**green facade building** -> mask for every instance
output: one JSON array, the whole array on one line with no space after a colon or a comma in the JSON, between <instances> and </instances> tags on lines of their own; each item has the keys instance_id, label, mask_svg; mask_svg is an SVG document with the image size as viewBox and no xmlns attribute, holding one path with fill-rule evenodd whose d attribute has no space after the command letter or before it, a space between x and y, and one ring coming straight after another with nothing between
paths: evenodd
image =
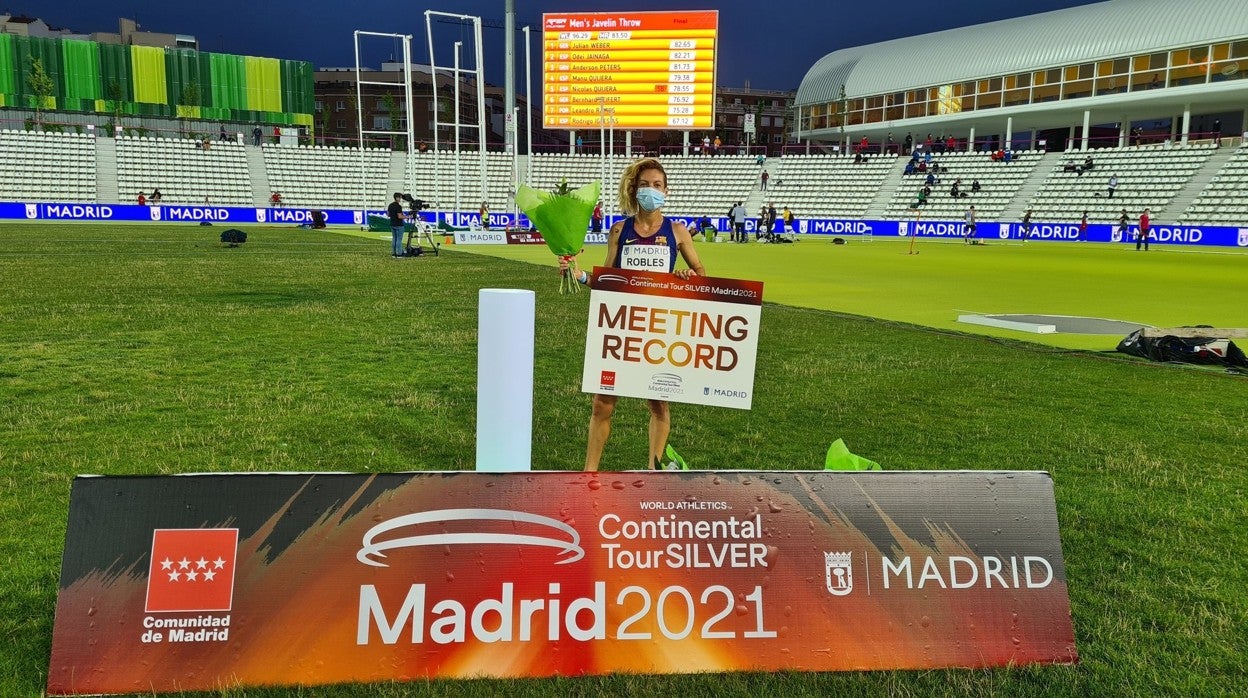
<instances>
[{"instance_id":1,"label":"green facade building","mask_svg":"<svg viewBox=\"0 0 1248 698\"><path fill-rule=\"evenodd\" d=\"M0 34L0 108L35 109L37 99L27 79L37 58L52 81L52 94L45 98L44 110L229 121L314 126L313 69L309 62L202 52L197 50L100 43L75 39L43 38Z\"/></svg>"}]
</instances>

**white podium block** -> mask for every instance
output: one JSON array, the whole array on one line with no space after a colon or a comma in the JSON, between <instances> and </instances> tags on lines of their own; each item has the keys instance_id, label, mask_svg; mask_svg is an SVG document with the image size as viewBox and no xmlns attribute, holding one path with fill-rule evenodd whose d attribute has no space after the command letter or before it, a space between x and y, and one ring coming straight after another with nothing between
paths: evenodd
<instances>
[{"instance_id":1,"label":"white podium block","mask_svg":"<svg viewBox=\"0 0 1248 698\"><path fill-rule=\"evenodd\" d=\"M530 290L508 289L480 289L479 294L477 388L477 415L476 470L491 472L531 471L535 312L535 293Z\"/></svg>"}]
</instances>

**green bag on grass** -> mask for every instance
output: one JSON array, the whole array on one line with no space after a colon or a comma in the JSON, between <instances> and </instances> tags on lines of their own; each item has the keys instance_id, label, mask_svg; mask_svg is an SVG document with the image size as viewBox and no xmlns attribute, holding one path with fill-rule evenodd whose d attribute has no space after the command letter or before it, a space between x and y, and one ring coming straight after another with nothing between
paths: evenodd
<instances>
[{"instance_id":1,"label":"green bag on grass","mask_svg":"<svg viewBox=\"0 0 1248 698\"><path fill-rule=\"evenodd\" d=\"M882 470L881 466L877 463L868 459L850 452L842 439L839 438L830 445L825 458L824 470L853 471Z\"/></svg>"}]
</instances>

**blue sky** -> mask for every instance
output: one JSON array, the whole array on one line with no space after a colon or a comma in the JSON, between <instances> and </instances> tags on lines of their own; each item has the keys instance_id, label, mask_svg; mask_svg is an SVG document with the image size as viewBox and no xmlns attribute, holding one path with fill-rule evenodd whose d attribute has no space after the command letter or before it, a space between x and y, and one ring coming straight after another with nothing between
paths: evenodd
<instances>
[{"instance_id":1,"label":"blue sky","mask_svg":"<svg viewBox=\"0 0 1248 698\"><path fill-rule=\"evenodd\" d=\"M715 9L720 11L719 85L764 89L795 89L814 61L840 48L1093 3L1083 0L959 0L949 3L915 0L849 3L824 0L733 0L660 2L656 0L548 0L544 2L516 0L517 28L531 22L536 55L542 12ZM379 0L269 0L201 2L137 0L0 0L0 10L33 16L79 32L116 31L117 17L136 17L145 30L196 35L203 50L307 60L318 66L354 66L353 29L413 34L415 62L428 62L424 10L479 16L502 25L504 0L448 0L438 3ZM487 83L503 84L503 29L484 29ZM442 24L435 27L435 43L459 41L460 27ZM383 43L370 45L365 58L379 64L392 50ZM516 47L519 70L523 69L523 37L517 32ZM1060 37L1020 36L1019 41L1060 41ZM523 77L517 78L517 91L523 93ZM449 62L439 48L439 62Z\"/></svg>"}]
</instances>

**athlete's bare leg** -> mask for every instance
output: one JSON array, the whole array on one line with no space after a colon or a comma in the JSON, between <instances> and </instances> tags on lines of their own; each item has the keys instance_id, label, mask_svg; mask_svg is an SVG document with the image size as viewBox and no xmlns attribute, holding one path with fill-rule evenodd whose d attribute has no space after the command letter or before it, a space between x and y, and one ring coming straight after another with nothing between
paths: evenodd
<instances>
[{"instance_id":1,"label":"athlete's bare leg","mask_svg":"<svg viewBox=\"0 0 1248 698\"><path fill-rule=\"evenodd\" d=\"M610 434L612 417L618 398L614 396L597 394L593 398L591 417L589 423L587 448L585 466L585 471L597 471L604 448Z\"/></svg>"},{"instance_id":2,"label":"athlete's bare leg","mask_svg":"<svg viewBox=\"0 0 1248 698\"><path fill-rule=\"evenodd\" d=\"M670 408L668 402L659 400L647 400L650 411L650 418L648 431L649 439L649 451L648 466L651 470L656 468L656 463L661 463L664 455L670 430Z\"/></svg>"}]
</instances>

